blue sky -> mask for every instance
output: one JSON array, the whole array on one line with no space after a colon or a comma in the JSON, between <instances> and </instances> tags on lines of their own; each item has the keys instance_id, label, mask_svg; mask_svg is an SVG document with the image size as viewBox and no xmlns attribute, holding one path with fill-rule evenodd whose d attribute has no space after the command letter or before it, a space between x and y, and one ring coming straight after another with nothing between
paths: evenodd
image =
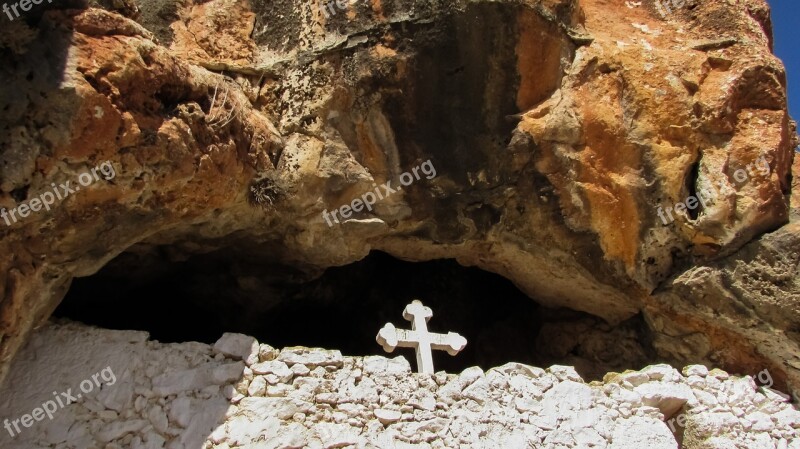
<instances>
[{"instance_id":1,"label":"blue sky","mask_svg":"<svg viewBox=\"0 0 800 449\"><path fill-rule=\"evenodd\" d=\"M784 62L787 72L790 109L791 116L796 120L800 119L800 46L800 0L768 0L772 10L772 16L775 40L775 54Z\"/></svg>"}]
</instances>

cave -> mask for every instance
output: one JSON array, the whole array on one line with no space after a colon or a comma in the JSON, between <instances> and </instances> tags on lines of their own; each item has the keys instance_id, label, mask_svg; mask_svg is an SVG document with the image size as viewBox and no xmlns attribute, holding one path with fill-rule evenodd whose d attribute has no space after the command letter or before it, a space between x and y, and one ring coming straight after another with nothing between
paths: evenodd
<instances>
[{"instance_id":1,"label":"cave","mask_svg":"<svg viewBox=\"0 0 800 449\"><path fill-rule=\"evenodd\" d=\"M479 0L459 2L394 0L334 2L341 12L327 16L323 2L210 0L166 3L154 0L67 0L0 27L4 106L0 110L0 211L12 215L0 235L0 448L146 449L552 447L577 448L800 448L800 411L796 410L800 368L800 195L791 192L798 135L787 109L786 73L773 52L772 22L767 2L702 2L666 17L644 2ZM436 373L417 373L413 349L398 349L387 358L375 335L387 323L409 330L402 310L416 298L432 309L431 332L462 334L469 343L457 356L434 351ZM715 185L732 187L712 202L664 224L658 213ZM733 186L737 168L750 166L759 153L766 159L770 176ZM114 166L114 178L83 185L81 177L102 163ZM364 211L356 200L376 187L398 187ZM45 206L45 192L72 182L76 191ZM403 176L427 162L433 175L407 185ZM343 220L325 219L337 207Z\"/></svg>"},{"instance_id":2,"label":"cave","mask_svg":"<svg viewBox=\"0 0 800 449\"><path fill-rule=\"evenodd\" d=\"M231 248L189 257L176 257L169 246L140 246L117 257L95 275L76 279L54 316L110 329L149 331L152 338L163 342L197 341L212 344L225 332L244 333L279 348L291 346L321 347L341 350L346 356L386 355L375 340L378 329L389 321L399 328L411 328L402 317L404 306L417 298L434 311L428 327L434 332L457 332L469 339L466 348L455 357L434 351L436 368L457 373L473 365L486 369L514 361L543 367L558 364L574 366L586 379L600 379L606 372L640 368L656 361L643 320L638 315L614 327L589 314L564 308L546 308L524 294L505 278L474 267L465 267L450 259L410 263L376 250L358 262L321 271L305 271L253 257L243 257L243 252ZM399 349L394 352L414 361L412 349Z\"/></svg>"}]
</instances>

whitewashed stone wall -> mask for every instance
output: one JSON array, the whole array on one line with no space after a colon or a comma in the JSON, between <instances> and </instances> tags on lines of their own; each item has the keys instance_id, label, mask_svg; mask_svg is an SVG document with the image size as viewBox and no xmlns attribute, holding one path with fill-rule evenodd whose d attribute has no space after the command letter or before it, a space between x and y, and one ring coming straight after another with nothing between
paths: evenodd
<instances>
[{"instance_id":1,"label":"whitewashed stone wall","mask_svg":"<svg viewBox=\"0 0 800 449\"><path fill-rule=\"evenodd\" d=\"M683 447L709 449L800 448L800 413L770 390L757 389L753 380L695 366L684 369L685 376L667 366L653 366L639 372L607 377L606 382L587 384L569 367L555 366L546 370L513 363L486 371L473 367L459 374L414 374L405 358L344 357L337 351L289 347L280 352L247 336L228 334L213 346L198 343L166 344L149 341L147 333L102 330L71 323L49 325L37 332L15 362L10 376L0 390L0 419L17 419L53 397L53 392L78 391L79 383L108 366L113 370L117 381L81 398L12 438L6 430L0 429L0 447L14 449L49 448L159 449L246 448L540 448L675 449L679 443L663 420L678 413L686 418Z\"/></svg>"}]
</instances>

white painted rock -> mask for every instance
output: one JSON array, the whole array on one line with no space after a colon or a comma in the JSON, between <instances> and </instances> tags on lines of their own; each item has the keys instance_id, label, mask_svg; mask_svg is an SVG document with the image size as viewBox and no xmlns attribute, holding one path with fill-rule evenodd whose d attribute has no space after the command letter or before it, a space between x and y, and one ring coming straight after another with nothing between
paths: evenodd
<instances>
[{"instance_id":1,"label":"white painted rock","mask_svg":"<svg viewBox=\"0 0 800 449\"><path fill-rule=\"evenodd\" d=\"M240 379L244 371L245 365L241 362L236 362L223 365L216 365L209 363L198 368L167 373L157 377L153 381L153 391L158 395L163 396L167 396L183 392L198 390L211 386L220 386Z\"/></svg>"},{"instance_id":2,"label":"white painted rock","mask_svg":"<svg viewBox=\"0 0 800 449\"><path fill-rule=\"evenodd\" d=\"M261 375L274 375L277 377L277 381L282 383L289 382L295 373L283 362L275 359L274 361L262 362L252 365L251 368L254 374ZM270 382L274 384L278 382Z\"/></svg>"},{"instance_id":3,"label":"white painted rock","mask_svg":"<svg viewBox=\"0 0 800 449\"><path fill-rule=\"evenodd\" d=\"M258 361L259 353L259 344L255 338L246 335L235 333L225 333L213 346L214 351L235 359L244 361L248 366Z\"/></svg>"},{"instance_id":4,"label":"white painted rock","mask_svg":"<svg viewBox=\"0 0 800 449\"><path fill-rule=\"evenodd\" d=\"M245 397L238 405L238 410L237 414L244 415L252 419L265 419L274 416L285 420L291 418L296 413L305 413L311 408L311 404L299 400L286 398L272 397L261 398Z\"/></svg>"},{"instance_id":5,"label":"white painted rock","mask_svg":"<svg viewBox=\"0 0 800 449\"><path fill-rule=\"evenodd\" d=\"M644 405L658 408L666 418L673 416L685 404L690 400L696 400L689 385L664 382L659 381L642 384L634 388L634 391L642 396L642 402Z\"/></svg>"},{"instance_id":6,"label":"white painted rock","mask_svg":"<svg viewBox=\"0 0 800 449\"><path fill-rule=\"evenodd\" d=\"M553 410L557 412L559 416L566 416L569 412L589 409L593 404L593 391L588 385L568 380L558 384L546 392L542 403L544 410Z\"/></svg>"},{"instance_id":7,"label":"white painted rock","mask_svg":"<svg viewBox=\"0 0 800 449\"><path fill-rule=\"evenodd\" d=\"M330 366L339 368L343 366L344 360L340 351L336 350L328 350L316 348L293 347L283 349L278 356L277 360L285 363L290 366L296 364L303 364L310 368Z\"/></svg>"},{"instance_id":8,"label":"white painted rock","mask_svg":"<svg viewBox=\"0 0 800 449\"><path fill-rule=\"evenodd\" d=\"M71 325L48 326L34 334L32 347L23 350L12 367L7 384L0 386L0 408L11 420L37 408L56 391L73 388L109 363L116 368L117 382L102 387L102 395L87 395L79 402L57 411L53 419L36 422L13 439L0 428L0 447L6 449L101 447L109 449L181 449L207 447L215 449L315 448L362 447L366 448L533 447L556 449L676 449L678 444L661 416L683 406L670 425L685 426L684 448L753 448L800 449L800 413L775 393L759 394L751 378L733 376L717 371L704 377L702 368L688 369L690 379L666 365L654 365L641 371L609 376L605 383L584 384L568 367L537 368L512 363L493 369L469 368L457 375L440 372L434 375L412 373L405 357L343 357L336 351L301 348L286 349L274 360L264 360L249 366L201 343L165 344L128 339L128 334Z\"/></svg>"},{"instance_id":9,"label":"white painted rock","mask_svg":"<svg viewBox=\"0 0 800 449\"><path fill-rule=\"evenodd\" d=\"M612 442L607 449L678 449L678 444L674 437L664 422L650 418L644 418L635 416L617 422L612 438Z\"/></svg>"},{"instance_id":10,"label":"white painted rock","mask_svg":"<svg viewBox=\"0 0 800 449\"><path fill-rule=\"evenodd\" d=\"M393 423L399 421L401 418L401 412L393 410L381 409L376 409L373 413L378 420L384 425Z\"/></svg>"},{"instance_id":11,"label":"white painted rock","mask_svg":"<svg viewBox=\"0 0 800 449\"><path fill-rule=\"evenodd\" d=\"M411 367L408 361L402 356L400 356L390 359L380 356L366 356L363 360L363 370L364 374L369 375L377 374L382 375L411 375Z\"/></svg>"}]
</instances>

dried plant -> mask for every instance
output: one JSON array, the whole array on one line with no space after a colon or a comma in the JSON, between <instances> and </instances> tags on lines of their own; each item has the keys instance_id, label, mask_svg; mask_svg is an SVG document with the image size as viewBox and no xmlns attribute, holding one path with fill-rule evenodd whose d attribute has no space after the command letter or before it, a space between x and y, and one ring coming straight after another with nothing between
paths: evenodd
<instances>
[{"instance_id":1,"label":"dried plant","mask_svg":"<svg viewBox=\"0 0 800 449\"><path fill-rule=\"evenodd\" d=\"M209 126L215 130L220 130L229 124L238 117L242 108L237 99L236 95L230 95L229 88L225 82L222 87L222 93L220 93L220 83L218 82L215 86L209 109L208 122Z\"/></svg>"},{"instance_id":2,"label":"dried plant","mask_svg":"<svg viewBox=\"0 0 800 449\"><path fill-rule=\"evenodd\" d=\"M250 187L250 204L259 205L265 208L270 208L286 196L286 189L281 186L279 182L269 176L268 176L253 182Z\"/></svg>"}]
</instances>

